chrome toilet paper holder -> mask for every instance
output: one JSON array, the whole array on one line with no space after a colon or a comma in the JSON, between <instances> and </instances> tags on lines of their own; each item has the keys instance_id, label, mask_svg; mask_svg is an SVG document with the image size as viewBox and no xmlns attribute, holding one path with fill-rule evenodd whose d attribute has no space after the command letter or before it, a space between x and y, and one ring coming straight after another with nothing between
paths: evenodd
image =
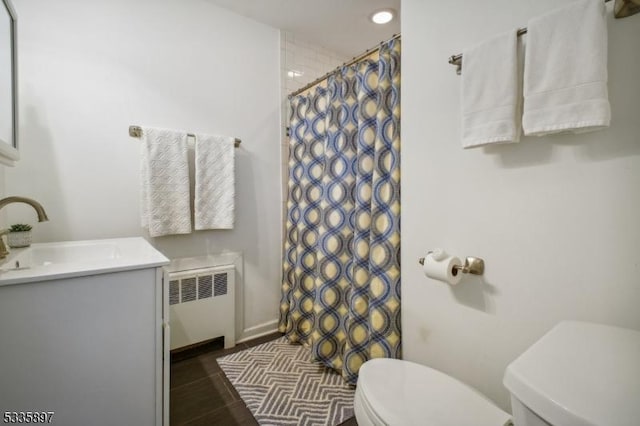
<instances>
[{"instance_id":1,"label":"chrome toilet paper holder","mask_svg":"<svg viewBox=\"0 0 640 426\"><path fill-rule=\"evenodd\" d=\"M485 267L484 261L482 258L474 257L466 257L464 265L455 265L453 271L454 275L460 272L467 274L479 275L483 275ZM426 258L422 257L417 261L423 266ZM433 253L430 250L427 254Z\"/></svg>"}]
</instances>

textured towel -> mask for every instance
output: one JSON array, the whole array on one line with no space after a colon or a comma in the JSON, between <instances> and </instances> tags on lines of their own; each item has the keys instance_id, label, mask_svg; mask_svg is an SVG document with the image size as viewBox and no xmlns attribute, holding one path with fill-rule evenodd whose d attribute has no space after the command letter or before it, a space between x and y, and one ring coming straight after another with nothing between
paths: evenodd
<instances>
[{"instance_id":1,"label":"textured towel","mask_svg":"<svg viewBox=\"0 0 640 426\"><path fill-rule=\"evenodd\" d=\"M603 0L580 0L540 17L530 20L528 24L527 45L525 60L524 85L524 109L523 124L525 135L542 135L571 130L578 133L595 130L608 126L610 122L610 109L607 86L607 25L605 15L605 6Z\"/></svg>"},{"instance_id":2,"label":"textured towel","mask_svg":"<svg viewBox=\"0 0 640 426\"><path fill-rule=\"evenodd\" d=\"M232 229L234 225L235 189L234 172L234 138L230 137L197 134L196 139L195 152L195 226L195 230L214 229Z\"/></svg>"},{"instance_id":3,"label":"textured towel","mask_svg":"<svg viewBox=\"0 0 640 426\"><path fill-rule=\"evenodd\" d=\"M517 32L515 29L494 37L476 46L463 51L462 92L463 135L462 144L464 149L496 143L518 142L521 134L521 89L519 69Z\"/></svg>"},{"instance_id":4,"label":"textured towel","mask_svg":"<svg viewBox=\"0 0 640 426\"><path fill-rule=\"evenodd\" d=\"M187 134L180 132L162 129L144 128L142 134L141 177L141 222L143 227L148 227L149 233L151 237L175 234L187 234L191 232L190 193L187 148Z\"/></svg>"}]
</instances>

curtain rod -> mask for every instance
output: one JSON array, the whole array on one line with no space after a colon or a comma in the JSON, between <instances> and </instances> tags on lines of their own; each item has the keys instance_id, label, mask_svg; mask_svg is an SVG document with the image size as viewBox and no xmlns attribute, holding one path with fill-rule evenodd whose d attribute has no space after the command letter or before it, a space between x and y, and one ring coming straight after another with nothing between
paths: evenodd
<instances>
[{"instance_id":1,"label":"curtain rod","mask_svg":"<svg viewBox=\"0 0 640 426\"><path fill-rule=\"evenodd\" d=\"M131 125L130 127L129 125L129 136L132 137L138 138L142 137L142 128L139 126L135 125ZM241 140L237 138L234 139L234 144L235 148L239 147L241 143ZM187 136L191 137L195 137L195 135L191 133L187 133Z\"/></svg>"},{"instance_id":2,"label":"curtain rod","mask_svg":"<svg viewBox=\"0 0 640 426\"><path fill-rule=\"evenodd\" d=\"M616 18L622 18L627 17L639 12L638 6L633 7L631 4L631 0L615 0L616 2L614 8L614 14ZM462 60L463 54L456 54L458 55L453 55L448 59L449 64L457 66L457 74L461 74ZM517 35L519 37L527 33L527 27L518 28ZM604 0L604 3L607 3L613 0Z\"/></svg>"},{"instance_id":3,"label":"curtain rod","mask_svg":"<svg viewBox=\"0 0 640 426\"><path fill-rule=\"evenodd\" d=\"M354 64L366 57L379 50L381 46L393 40L400 39L401 37L401 33L393 35L389 40L383 41L377 46L367 50L361 54L355 57L350 61L344 63L333 70L318 78L310 83L288 95L288 98L291 98L311 88L335 74L343 67L349 66Z\"/></svg>"}]
</instances>

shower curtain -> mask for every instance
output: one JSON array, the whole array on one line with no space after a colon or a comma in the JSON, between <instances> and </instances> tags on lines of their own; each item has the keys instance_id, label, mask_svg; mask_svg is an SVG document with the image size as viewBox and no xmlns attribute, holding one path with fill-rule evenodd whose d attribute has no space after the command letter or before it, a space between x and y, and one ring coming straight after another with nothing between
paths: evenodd
<instances>
[{"instance_id":1,"label":"shower curtain","mask_svg":"<svg viewBox=\"0 0 640 426\"><path fill-rule=\"evenodd\" d=\"M400 297L400 40L392 40L380 46L378 58L364 60L329 77L326 88L320 87L291 99L292 114L290 126L289 171L286 231L284 246L283 278L279 328L290 340L310 346L314 358L327 366L340 371L347 382L355 384L360 366L368 359L382 357L401 358Z\"/></svg>"}]
</instances>

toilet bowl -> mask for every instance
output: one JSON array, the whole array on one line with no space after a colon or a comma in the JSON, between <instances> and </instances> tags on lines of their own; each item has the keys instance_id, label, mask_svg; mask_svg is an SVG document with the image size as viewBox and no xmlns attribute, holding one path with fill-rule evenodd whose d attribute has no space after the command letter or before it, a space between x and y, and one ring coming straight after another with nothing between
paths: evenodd
<instances>
[{"instance_id":1,"label":"toilet bowl","mask_svg":"<svg viewBox=\"0 0 640 426\"><path fill-rule=\"evenodd\" d=\"M437 370L408 361L382 358L368 361L361 367L354 400L354 407L356 419L359 426L397 425L402 426L418 425L423 426L503 426L509 422L511 416L500 409L482 394L469 386Z\"/></svg>"},{"instance_id":2,"label":"toilet bowl","mask_svg":"<svg viewBox=\"0 0 640 426\"><path fill-rule=\"evenodd\" d=\"M399 425L446 426L504 426L512 423L518 426L633 426L640 424L640 406L637 399L640 394L640 331L576 321L563 321L542 337L507 367L503 382L511 394L513 418L473 388L435 369L408 361L391 359L374 359L363 364L360 370L354 401L355 416L359 426Z\"/></svg>"}]
</instances>

